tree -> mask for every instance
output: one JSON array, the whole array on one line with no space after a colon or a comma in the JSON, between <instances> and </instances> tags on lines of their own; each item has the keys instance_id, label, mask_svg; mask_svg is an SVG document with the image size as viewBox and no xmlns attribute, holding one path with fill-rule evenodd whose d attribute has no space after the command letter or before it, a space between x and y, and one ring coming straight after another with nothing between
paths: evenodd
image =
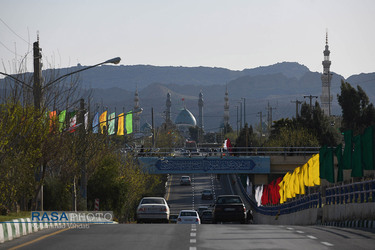
<instances>
[{"instance_id":1,"label":"tree","mask_svg":"<svg viewBox=\"0 0 375 250\"><path fill-rule=\"evenodd\" d=\"M343 81L341 83L341 94L337 96L339 104L342 110L342 131L353 130L356 135L362 133L365 128L371 125L375 124L375 109L372 103L370 103L368 97L362 88L358 84L357 90L348 83Z\"/></svg>"}]
</instances>

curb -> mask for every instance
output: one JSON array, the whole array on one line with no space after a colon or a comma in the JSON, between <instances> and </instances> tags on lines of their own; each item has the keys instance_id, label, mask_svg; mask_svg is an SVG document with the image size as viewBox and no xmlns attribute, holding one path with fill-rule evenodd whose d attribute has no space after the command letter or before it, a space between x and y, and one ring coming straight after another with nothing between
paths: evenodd
<instances>
[{"instance_id":1,"label":"curb","mask_svg":"<svg viewBox=\"0 0 375 250\"><path fill-rule=\"evenodd\" d=\"M375 220L351 220L351 221L333 222L329 222L323 223L320 225L327 226L341 227L358 228L366 228L375 229Z\"/></svg>"},{"instance_id":2,"label":"curb","mask_svg":"<svg viewBox=\"0 0 375 250\"><path fill-rule=\"evenodd\" d=\"M31 218L23 218L21 219L15 219L11 221L4 222L0 222L0 244L20 237L26 235L45 229L49 228L58 227L62 227L70 224L71 223L53 222L49 222L41 223L31 222ZM102 224L99 220L96 224ZM113 224L118 224L117 222L113 222Z\"/></svg>"}]
</instances>

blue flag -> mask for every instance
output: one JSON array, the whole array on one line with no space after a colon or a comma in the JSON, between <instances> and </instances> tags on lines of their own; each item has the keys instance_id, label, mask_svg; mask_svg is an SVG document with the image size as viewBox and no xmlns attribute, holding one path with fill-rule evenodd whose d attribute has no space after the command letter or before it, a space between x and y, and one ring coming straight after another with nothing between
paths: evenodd
<instances>
[{"instance_id":1,"label":"blue flag","mask_svg":"<svg viewBox=\"0 0 375 250\"><path fill-rule=\"evenodd\" d=\"M93 122L93 126L92 124L93 128L93 133L98 133L99 125L99 116L98 112L97 112L94 117Z\"/></svg>"}]
</instances>

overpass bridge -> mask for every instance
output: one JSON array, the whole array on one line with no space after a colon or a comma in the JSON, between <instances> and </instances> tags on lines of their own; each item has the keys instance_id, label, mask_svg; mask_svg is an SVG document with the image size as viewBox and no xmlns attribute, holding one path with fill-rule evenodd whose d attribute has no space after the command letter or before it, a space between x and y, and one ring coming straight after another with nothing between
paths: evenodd
<instances>
[{"instance_id":1,"label":"overpass bridge","mask_svg":"<svg viewBox=\"0 0 375 250\"><path fill-rule=\"evenodd\" d=\"M282 176L289 171L293 171L296 167L301 166L307 162L311 156L319 152L319 148L313 147L290 147L286 148L278 147L252 147L250 148L238 148L232 152L220 150L215 150L211 152L207 150L199 150L192 152L180 154L176 154L174 150L160 149L156 152L153 150L146 150L136 153L139 163L145 172L156 174L200 174L204 173L209 174L249 174L254 185L268 184L270 179L274 179L275 176Z\"/></svg>"}]
</instances>

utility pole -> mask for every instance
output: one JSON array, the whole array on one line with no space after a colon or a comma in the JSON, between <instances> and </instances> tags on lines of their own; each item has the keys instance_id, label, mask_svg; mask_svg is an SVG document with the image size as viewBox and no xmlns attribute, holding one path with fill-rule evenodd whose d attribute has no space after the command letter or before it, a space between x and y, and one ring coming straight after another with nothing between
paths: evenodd
<instances>
[{"instance_id":1,"label":"utility pole","mask_svg":"<svg viewBox=\"0 0 375 250\"><path fill-rule=\"evenodd\" d=\"M237 112L236 121L236 125L237 137L239 133L238 128L239 128L238 125L238 105L234 107L236 107L236 114Z\"/></svg>"},{"instance_id":2,"label":"utility pole","mask_svg":"<svg viewBox=\"0 0 375 250\"><path fill-rule=\"evenodd\" d=\"M154 120L154 111L152 106L151 111L152 127L152 145L154 149L155 147L155 135Z\"/></svg>"},{"instance_id":3,"label":"utility pole","mask_svg":"<svg viewBox=\"0 0 375 250\"><path fill-rule=\"evenodd\" d=\"M259 112L258 113L260 117L260 139L261 137L263 132L262 125L262 112L261 111Z\"/></svg>"},{"instance_id":4,"label":"utility pole","mask_svg":"<svg viewBox=\"0 0 375 250\"><path fill-rule=\"evenodd\" d=\"M239 102L240 106L240 130L242 130L242 102Z\"/></svg>"},{"instance_id":5,"label":"utility pole","mask_svg":"<svg viewBox=\"0 0 375 250\"><path fill-rule=\"evenodd\" d=\"M80 107L78 115L78 124L80 124L78 128L79 134L79 143L81 144L78 150L81 168L81 194L84 201L84 209L87 209L87 175L86 177L87 172L85 158L84 156L85 152L85 144L86 146L85 138L86 134L85 129L85 121L84 117L85 115L84 100L82 97L80 100Z\"/></svg>"},{"instance_id":6,"label":"utility pole","mask_svg":"<svg viewBox=\"0 0 375 250\"><path fill-rule=\"evenodd\" d=\"M291 101L291 103L296 103L296 117L297 119L299 115L298 114L298 105L302 103L302 101L298 101L298 99L295 100L297 101Z\"/></svg>"},{"instance_id":7,"label":"utility pole","mask_svg":"<svg viewBox=\"0 0 375 250\"><path fill-rule=\"evenodd\" d=\"M273 120L272 115L272 111L276 109L275 107L271 107L269 104L269 103L268 101L267 113L268 111L267 115L268 121L267 120L268 124L268 130L270 130L272 125Z\"/></svg>"},{"instance_id":8,"label":"utility pole","mask_svg":"<svg viewBox=\"0 0 375 250\"><path fill-rule=\"evenodd\" d=\"M314 98L318 98L318 96L312 96L311 94L309 95L305 95L304 98L309 98L310 100L310 109L312 109L312 99Z\"/></svg>"},{"instance_id":9,"label":"utility pole","mask_svg":"<svg viewBox=\"0 0 375 250\"><path fill-rule=\"evenodd\" d=\"M33 76L34 80L33 91L34 103L34 107L38 110L40 110L41 106L42 78L42 61L41 63L42 56L40 52L41 50L39 47L39 35L37 41L33 43L33 55L34 61L33 59L34 69L34 74Z\"/></svg>"},{"instance_id":10,"label":"utility pole","mask_svg":"<svg viewBox=\"0 0 375 250\"><path fill-rule=\"evenodd\" d=\"M244 106L243 108L244 110L243 109L244 113L244 117L243 115L244 119L244 126L246 123L246 98L241 98L243 101L244 105L242 106Z\"/></svg>"}]
</instances>

